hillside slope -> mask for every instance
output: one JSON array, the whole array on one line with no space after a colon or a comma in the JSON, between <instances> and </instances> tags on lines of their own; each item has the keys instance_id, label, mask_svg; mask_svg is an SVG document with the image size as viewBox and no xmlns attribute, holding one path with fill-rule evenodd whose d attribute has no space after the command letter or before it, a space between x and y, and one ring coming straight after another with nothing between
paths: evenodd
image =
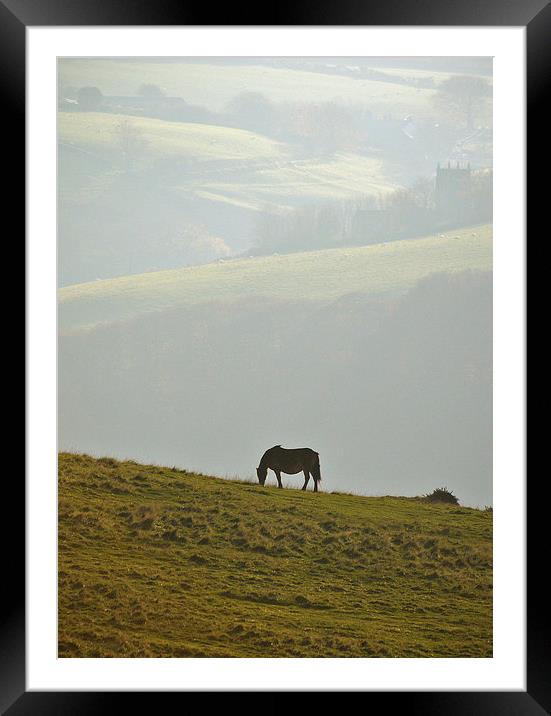
<instances>
[{"instance_id":1,"label":"hillside slope","mask_svg":"<svg viewBox=\"0 0 551 716\"><path fill-rule=\"evenodd\" d=\"M102 192L108 193L126 161L130 158L143 169L147 166L150 178L147 189L159 182L181 199L192 196L263 212L268 207L288 207L309 199L327 200L354 199L361 195L383 195L398 188L381 159L341 151L328 157L297 158L290 146L258 133L238 128L96 112L62 113L58 114L58 135L61 149L79 157L79 167L87 169L76 174L66 169L61 174L60 195L63 201L84 204Z\"/></svg>"},{"instance_id":2,"label":"hillside slope","mask_svg":"<svg viewBox=\"0 0 551 716\"><path fill-rule=\"evenodd\" d=\"M233 482L168 468L62 453L59 457L59 657L491 657L492 651L492 513L446 505L432 505L413 499L305 492ZM287 478L284 484L300 484L300 480Z\"/></svg>"},{"instance_id":3,"label":"hillside slope","mask_svg":"<svg viewBox=\"0 0 551 716\"><path fill-rule=\"evenodd\" d=\"M148 273L73 285L60 289L58 294L60 327L63 332L126 320L139 315L174 307L214 300L234 300L258 296L299 300L332 300L351 292L378 293L404 291L429 274L470 269L492 270L492 229L490 224L448 232L444 235L366 246L330 249L292 254L243 259Z\"/></svg>"},{"instance_id":4,"label":"hillside slope","mask_svg":"<svg viewBox=\"0 0 551 716\"><path fill-rule=\"evenodd\" d=\"M171 158L191 158L203 161L224 160L251 160L280 159L286 157L286 149L284 145L259 134L241 129L193 123L174 122L145 117L131 117L124 115L93 112L80 112L76 113L58 113L58 129L60 142L94 151L103 152L108 156L126 147L130 140L120 136L120 126L126 122L145 144L142 151L156 157L167 156Z\"/></svg>"}]
</instances>

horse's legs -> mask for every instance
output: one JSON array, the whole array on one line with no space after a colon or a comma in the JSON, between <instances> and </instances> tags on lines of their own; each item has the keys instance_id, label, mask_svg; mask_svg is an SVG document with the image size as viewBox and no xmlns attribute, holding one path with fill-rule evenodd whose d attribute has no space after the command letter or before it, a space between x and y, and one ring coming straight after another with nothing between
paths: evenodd
<instances>
[{"instance_id":1,"label":"horse's legs","mask_svg":"<svg viewBox=\"0 0 551 716\"><path fill-rule=\"evenodd\" d=\"M278 488L281 488L282 490L283 486L281 480L281 476L280 471L276 471L274 470L275 473L277 478L278 484Z\"/></svg>"},{"instance_id":2,"label":"horse's legs","mask_svg":"<svg viewBox=\"0 0 551 716\"><path fill-rule=\"evenodd\" d=\"M305 477L305 480L302 490L306 490L307 486L308 483L310 478L310 474L308 470L304 468L303 472Z\"/></svg>"},{"instance_id":3,"label":"horse's legs","mask_svg":"<svg viewBox=\"0 0 551 716\"><path fill-rule=\"evenodd\" d=\"M317 492L318 492L318 481L314 476L314 491Z\"/></svg>"}]
</instances>

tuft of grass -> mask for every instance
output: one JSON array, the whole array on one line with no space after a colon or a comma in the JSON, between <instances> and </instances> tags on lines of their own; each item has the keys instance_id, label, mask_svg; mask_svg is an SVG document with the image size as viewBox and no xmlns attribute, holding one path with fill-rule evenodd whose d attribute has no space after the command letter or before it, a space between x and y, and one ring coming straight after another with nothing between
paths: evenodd
<instances>
[{"instance_id":1,"label":"tuft of grass","mask_svg":"<svg viewBox=\"0 0 551 716\"><path fill-rule=\"evenodd\" d=\"M492 657L492 512L404 497L366 497L264 487L151 465L62 452L59 456L59 609L58 653L59 657Z\"/></svg>"}]
</instances>

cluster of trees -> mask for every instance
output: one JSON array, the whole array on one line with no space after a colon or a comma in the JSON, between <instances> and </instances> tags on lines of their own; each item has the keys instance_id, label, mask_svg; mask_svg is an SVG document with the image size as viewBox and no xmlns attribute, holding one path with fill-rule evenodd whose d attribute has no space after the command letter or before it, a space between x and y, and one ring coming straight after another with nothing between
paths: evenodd
<instances>
[{"instance_id":1,"label":"cluster of trees","mask_svg":"<svg viewBox=\"0 0 551 716\"><path fill-rule=\"evenodd\" d=\"M227 106L224 114L227 123L302 144L315 151L333 152L340 150L352 150L365 143L369 136L370 125L374 119L372 112L363 104L342 104L336 101L322 102L293 102L275 103L260 92L244 92L235 97ZM478 123L491 123L491 106L492 86L485 78L467 75L455 75L436 86L433 103L435 119L448 124L453 128L470 130ZM428 122L433 128L435 122Z\"/></svg>"},{"instance_id":2,"label":"cluster of trees","mask_svg":"<svg viewBox=\"0 0 551 716\"><path fill-rule=\"evenodd\" d=\"M351 220L355 209L353 202L335 201L328 201L320 204L313 203L289 210L274 210L270 208L258 213L255 221L253 239L254 245L249 254L289 253L320 248L326 248L345 244L349 233Z\"/></svg>"},{"instance_id":3,"label":"cluster of trees","mask_svg":"<svg viewBox=\"0 0 551 716\"><path fill-rule=\"evenodd\" d=\"M221 115L211 111L204 107L190 104L180 97L169 97L163 88L158 85L150 83L142 83L133 95L128 97L104 95L98 86L86 86L78 89L73 87L61 87L59 109L67 111L99 111L109 113L123 113L128 115L145 116L172 121L192 122L216 124L222 124Z\"/></svg>"},{"instance_id":4,"label":"cluster of trees","mask_svg":"<svg viewBox=\"0 0 551 716\"><path fill-rule=\"evenodd\" d=\"M285 253L355 244L365 244L402 238L408 238L449 228L491 221L492 217L492 171L482 170L471 173L471 192L460 216L460 223L454 218L448 220L436 211L434 193L435 179L428 177L419 178L408 188L398 189L383 195L369 195L346 201L330 201L309 204L295 209L275 211L268 207L257 217L254 228L254 243L253 254Z\"/></svg>"},{"instance_id":5,"label":"cluster of trees","mask_svg":"<svg viewBox=\"0 0 551 716\"><path fill-rule=\"evenodd\" d=\"M99 88L95 86L85 86L73 92L69 91L69 95L74 95L80 109L84 111L95 111L99 109L103 101L103 94Z\"/></svg>"},{"instance_id":6,"label":"cluster of trees","mask_svg":"<svg viewBox=\"0 0 551 716\"><path fill-rule=\"evenodd\" d=\"M460 127L470 130L480 121L490 121L492 86L485 78L466 75L454 75L440 84L434 96L434 103L436 111L444 115L452 124L456 124Z\"/></svg>"},{"instance_id":7,"label":"cluster of trees","mask_svg":"<svg viewBox=\"0 0 551 716\"><path fill-rule=\"evenodd\" d=\"M372 114L362 105L343 105L333 101L315 103L309 102L294 102L274 103L261 93L255 92L244 92L235 97L226 107L225 118L227 124L276 137L280 139L298 144L316 153L332 153L336 151L353 150L367 138L367 122Z\"/></svg>"},{"instance_id":8,"label":"cluster of trees","mask_svg":"<svg viewBox=\"0 0 551 716\"><path fill-rule=\"evenodd\" d=\"M76 100L80 108L86 111L94 111L100 108L104 100L104 95L100 88L96 86L84 86L80 88L68 87L64 87L62 91L63 98L68 98ZM150 83L142 83L137 90L137 95L149 98L160 98L166 96L166 92L158 85Z\"/></svg>"}]
</instances>

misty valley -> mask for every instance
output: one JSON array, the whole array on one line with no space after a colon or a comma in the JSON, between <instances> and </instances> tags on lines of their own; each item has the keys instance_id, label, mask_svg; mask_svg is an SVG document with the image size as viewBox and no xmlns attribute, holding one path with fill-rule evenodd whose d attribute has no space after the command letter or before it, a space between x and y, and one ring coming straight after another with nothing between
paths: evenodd
<instances>
[{"instance_id":1,"label":"misty valley","mask_svg":"<svg viewBox=\"0 0 551 716\"><path fill-rule=\"evenodd\" d=\"M493 190L492 57L187 57L82 58L58 60L58 657L250 657L487 658L493 655L493 415Z\"/></svg>"}]
</instances>

